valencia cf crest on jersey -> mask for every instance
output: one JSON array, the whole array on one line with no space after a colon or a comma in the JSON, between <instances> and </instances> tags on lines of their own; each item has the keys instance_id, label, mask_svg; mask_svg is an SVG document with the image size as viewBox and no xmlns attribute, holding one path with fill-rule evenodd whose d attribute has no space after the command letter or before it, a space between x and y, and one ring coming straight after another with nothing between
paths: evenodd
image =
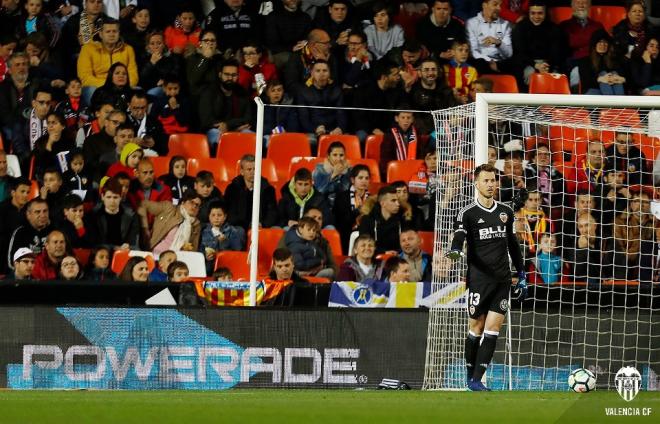
<instances>
[{"instance_id":1,"label":"valencia cf crest on jersey","mask_svg":"<svg viewBox=\"0 0 660 424\"><path fill-rule=\"evenodd\" d=\"M499 214L499 217L502 222L506 224L506 223L508 219L508 215L504 212L503 212Z\"/></svg>"}]
</instances>

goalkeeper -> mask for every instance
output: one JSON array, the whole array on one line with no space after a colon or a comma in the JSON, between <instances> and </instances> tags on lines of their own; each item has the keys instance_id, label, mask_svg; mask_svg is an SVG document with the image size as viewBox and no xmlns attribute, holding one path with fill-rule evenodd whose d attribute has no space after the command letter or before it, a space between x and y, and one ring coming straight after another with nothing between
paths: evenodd
<instances>
[{"instance_id":1,"label":"goalkeeper","mask_svg":"<svg viewBox=\"0 0 660 424\"><path fill-rule=\"evenodd\" d=\"M477 192L477 200L464 208L459 212L454 225L454 236L450 250L446 255L453 260L463 257L463 245L467 240L467 260L468 268L466 277L468 292L469 332L465 344L465 358L467 369L468 389L474 391L491 391L481 383L481 379L493 357L499 332L509 306L508 301L512 281L509 263L510 256L518 272L518 280L514 292L514 297L521 301L527 296L527 287L522 256L514 228L514 213L511 208L493 199L496 189L496 169L491 165L485 164L477 167L473 173Z\"/></svg>"}]
</instances>

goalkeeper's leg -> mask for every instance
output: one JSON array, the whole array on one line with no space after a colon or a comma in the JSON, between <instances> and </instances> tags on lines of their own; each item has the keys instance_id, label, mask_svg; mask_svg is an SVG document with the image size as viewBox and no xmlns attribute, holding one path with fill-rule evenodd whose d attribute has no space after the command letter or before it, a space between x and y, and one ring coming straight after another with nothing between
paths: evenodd
<instances>
[{"instance_id":1,"label":"goalkeeper's leg","mask_svg":"<svg viewBox=\"0 0 660 424\"><path fill-rule=\"evenodd\" d=\"M484 315L478 319L470 319L469 324L470 329L466 338L464 351L465 355L466 371L467 379L468 381L472 379L475 367L477 363L477 355L485 322L486 315Z\"/></svg>"},{"instance_id":2,"label":"goalkeeper's leg","mask_svg":"<svg viewBox=\"0 0 660 424\"><path fill-rule=\"evenodd\" d=\"M493 357L500 329L505 317L505 315L490 310L486 318L485 328L483 340L477 352L476 363L473 374L472 381L480 381L484 374Z\"/></svg>"}]
</instances>

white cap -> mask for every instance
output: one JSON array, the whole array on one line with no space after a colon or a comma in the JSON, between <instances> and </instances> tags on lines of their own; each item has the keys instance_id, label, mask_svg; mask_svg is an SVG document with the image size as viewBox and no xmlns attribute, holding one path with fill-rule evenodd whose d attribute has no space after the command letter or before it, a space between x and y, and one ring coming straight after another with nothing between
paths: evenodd
<instances>
[{"instance_id":1,"label":"white cap","mask_svg":"<svg viewBox=\"0 0 660 424\"><path fill-rule=\"evenodd\" d=\"M13 260L15 262L26 256L36 257L34 256L36 256L34 252L31 249L23 247L24 248L20 248L14 253Z\"/></svg>"}]
</instances>

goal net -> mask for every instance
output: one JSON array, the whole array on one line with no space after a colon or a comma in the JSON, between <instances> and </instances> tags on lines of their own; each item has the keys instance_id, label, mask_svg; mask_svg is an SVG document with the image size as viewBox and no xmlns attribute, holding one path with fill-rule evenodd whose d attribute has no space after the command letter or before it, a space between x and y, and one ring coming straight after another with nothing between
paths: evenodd
<instances>
[{"instance_id":1,"label":"goal net","mask_svg":"<svg viewBox=\"0 0 660 424\"><path fill-rule=\"evenodd\" d=\"M614 375L623 366L635 366L643 376L642 389L656 389L659 382L656 372L660 372L660 305L654 297L660 293L657 262L660 237L660 201L655 200L653 164L660 150L660 101L643 97L608 98L601 96L509 95L480 95L477 103L434 112L438 161L436 209L436 229L434 291L464 283L465 261L451 263L443 259L451 241L453 222L459 210L475 199L472 172L476 165L490 161L499 171L498 201L511 205L516 215L515 225L530 284L529 299L521 304L513 301L492 363L486 374L486 385L495 389L534 390L568 390L567 377L574 368L588 368L596 374L598 389L614 388ZM466 384L463 349L468 326L465 306L453 304L430 309L424 389L462 389ZM660 181L660 168L654 177Z\"/></svg>"}]
</instances>

